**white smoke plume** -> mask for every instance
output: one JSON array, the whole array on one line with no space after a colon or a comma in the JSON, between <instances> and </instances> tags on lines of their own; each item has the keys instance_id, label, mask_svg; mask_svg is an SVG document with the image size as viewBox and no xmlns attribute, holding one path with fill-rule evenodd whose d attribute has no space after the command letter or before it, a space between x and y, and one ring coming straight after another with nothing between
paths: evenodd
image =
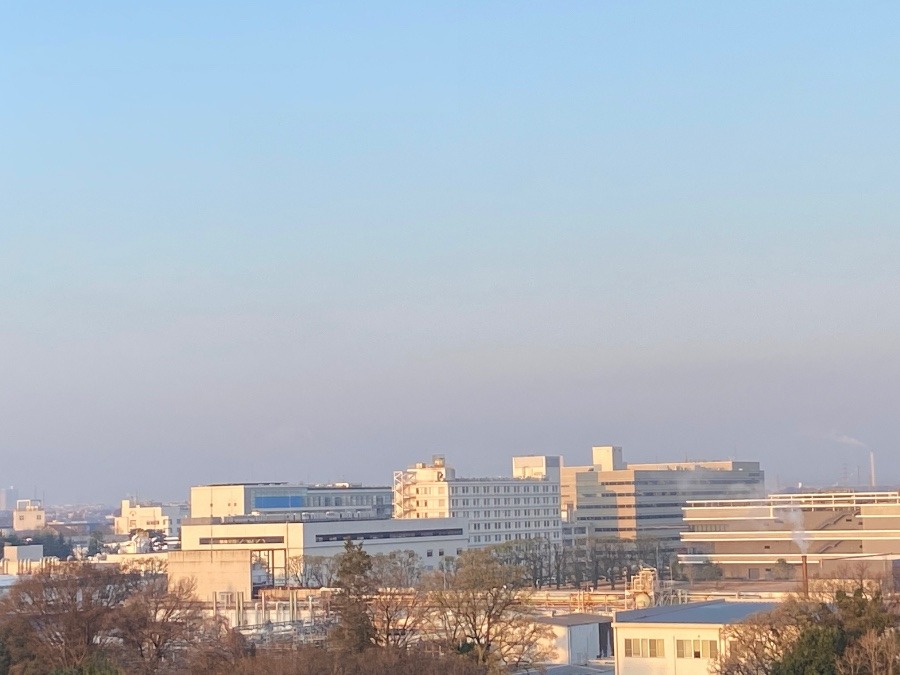
<instances>
[{"instance_id":1,"label":"white smoke plume","mask_svg":"<svg viewBox=\"0 0 900 675\"><path fill-rule=\"evenodd\" d=\"M824 435L825 439L838 444L861 448L868 448L868 446L862 441L854 437L844 434L839 433L836 431L831 431Z\"/></svg>"},{"instance_id":2,"label":"white smoke plume","mask_svg":"<svg viewBox=\"0 0 900 675\"><path fill-rule=\"evenodd\" d=\"M801 554L806 554L809 547L809 543L804 524L803 512L798 509L787 509L778 513L783 521L791 526L792 530L792 539L799 549Z\"/></svg>"}]
</instances>

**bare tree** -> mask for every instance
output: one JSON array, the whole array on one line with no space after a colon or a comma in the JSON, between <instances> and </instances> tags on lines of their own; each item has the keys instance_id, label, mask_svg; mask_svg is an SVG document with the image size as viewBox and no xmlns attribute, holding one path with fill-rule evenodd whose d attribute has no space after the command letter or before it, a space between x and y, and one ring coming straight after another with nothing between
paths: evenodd
<instances>
[{"instance_id":1,"label":"bare tree","mask_svg":"<svg viewBox=\"0 0 900 675\"><path fill-rule=\"evenodd\" d=\"M618 539L610 538L599 538L590 535L584 542L583 553L587 575L592 585L596 587L599 583L599 579L604 576L609 580L610 589L615 590L617 580L628 562L628 557L624 542Z\"/></svg>"},{"instance_id":2,"label":"bare tree","mask_svg":"<svg viewBox=\"0 0 900 675\"><path fill-rule=\"evenodd\" d=\"M550 567L552 575L552 580L555 584L556 589L559 589L563 583L565 583L568 570L571 559L570 551L559 543L554 543L551 548L550 553L551 557L550 562Z\"/></svg>"},{"instance_id":3,"label":"bare tree","mask_svg":"<svg viewBox=\"0 0 900 675\"><path fill-rule=\"evenodd\" d=\"M140 578L133 574L124 574L116 569L75 563L59 565L50 572L20 579L10 589L0 604L7 635L16 634L16 644L20 652L16 658L21 662L32 662L35 670L79 669L91 664L106 651L111 643L110 632L114 628L116 612L137 587Z\"/></svg>"},{"instance_id":4,"label":"bare tree","mask_svg":"<svg viewBox=\"0 0 900 675\"><path fill-rule=\"evenodd\" d=\"M394 647L404 649L418 637L423 621L426 597L420 586L421 576L421 564L418 555L411 551L400 551L387 554L373 556L371 574L377 590L369 600L368 606L374 633L374 641L376 645Z\"/></svg>"},{"instance_id":5,"label":"bare tree","mask_svg":"<svg viewBox=\"0 0 900 675\"><path fill-rule=\"evenodd\" d=\"M531 593L527 570L521 566L504 564L488 550L472 550L461 554L456 570L451 575L431 577L430 610L427 615L429 634L434 636L447 648L470 654L477 662L495 670L512 664L523 665L549 659L551 628L535 623L528 607L528 599Z\"/></svg>"},{"instance_id":6,"label":"bare tree","mask_svg":"<svg viewBox=\"0 0 900 675\"><path fill-rule=\"evenodd\" d=\"M303 587L318 588L334 586L337 572L338 562L335 557L316 555L291 556L287 562L287 573L292 581Z\"/></svg>"},{"instance_id":7,"label":"bare tree","mask_svg":"<svg viewBox=\"0 0 900 675\"><path fill-rule=\"evenodd\" d=\"M839 675L893 675L900 671L898 667L900 660L900 638L893 631L880 633L874 630L869 630L856 642L848 647L836 662L836 670Z\"/></svg>"},{"instance_id":8,"label":"bare tree","mask_svg":"<svg viewBox=\"0 0 900 675\"><path fill-rule=\"evenodd\" d=\"M122 660L129 666L129 672L155 672L167 661L172 661L177 653L190 647L201 637L204 626L204 622L201 605L194 595L195 581L182 578L169 587L166 577L159 575L144 578L138 591L127 599L116 619L117 633L121 638L125 653Z\"/></svg>"}]
</instances>

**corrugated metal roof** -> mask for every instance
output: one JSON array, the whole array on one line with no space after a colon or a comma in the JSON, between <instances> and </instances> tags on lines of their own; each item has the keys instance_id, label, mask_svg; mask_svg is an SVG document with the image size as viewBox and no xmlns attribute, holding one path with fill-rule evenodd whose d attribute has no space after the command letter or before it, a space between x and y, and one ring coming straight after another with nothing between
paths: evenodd
<instances>
[{"instance_id":1,"label":"corrugated metal roof","mask_svg":"<svg viewBox=\"0 0 900 675\"><path fill-rule=\"evenodd\" d=\"M754 602L716 600L705 602L663 606L621 612L617 613L615 620L618 623L671 623L694 624L731 624L739 622L754 614L771 611L777 607L779 603L754 601Z\"/></svg>"}]
</instances>

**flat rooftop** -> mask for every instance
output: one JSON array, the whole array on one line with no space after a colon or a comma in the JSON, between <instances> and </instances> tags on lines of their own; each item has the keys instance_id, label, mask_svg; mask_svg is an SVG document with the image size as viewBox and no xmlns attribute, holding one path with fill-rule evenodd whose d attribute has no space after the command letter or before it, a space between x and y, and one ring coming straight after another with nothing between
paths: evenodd
<instances>
[{"instance_id":1,"label":"flat rooftop","mask_svg":"<svg viewBox=\"0 0 900 675\"><path fill-rule=\"evenodd\" d=\"M606 623L611 623L612 617L597 614L581 613L572 613L553 616L542 616L534 618L534 622L557 626L569 626L586 625Z\"/></svg>"}]
</instances>

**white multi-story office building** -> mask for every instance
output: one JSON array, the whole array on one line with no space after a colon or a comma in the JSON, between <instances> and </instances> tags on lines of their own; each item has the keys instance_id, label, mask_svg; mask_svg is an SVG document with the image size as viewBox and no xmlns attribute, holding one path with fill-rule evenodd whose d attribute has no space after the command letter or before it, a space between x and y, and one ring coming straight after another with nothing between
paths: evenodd
<instances>
[{"instance_id":1,"label":"white multi-story office building","mask_svg":"<svg viewBox=\"0 0 900 675\"><path fill-rule=\"evenodd\" d=\"M458 518L469 522L469 547L481 547L524 539L542 538L552 543L561 543L560 493L559 474L560 458L556 456L534 456L513 458L513 477L489 478L459 478L452 467L447 466L442 456L435 456L430 464L420 463L394 473L394 517L400 519L443 518Z\"/></svg>"}]
</instances>

